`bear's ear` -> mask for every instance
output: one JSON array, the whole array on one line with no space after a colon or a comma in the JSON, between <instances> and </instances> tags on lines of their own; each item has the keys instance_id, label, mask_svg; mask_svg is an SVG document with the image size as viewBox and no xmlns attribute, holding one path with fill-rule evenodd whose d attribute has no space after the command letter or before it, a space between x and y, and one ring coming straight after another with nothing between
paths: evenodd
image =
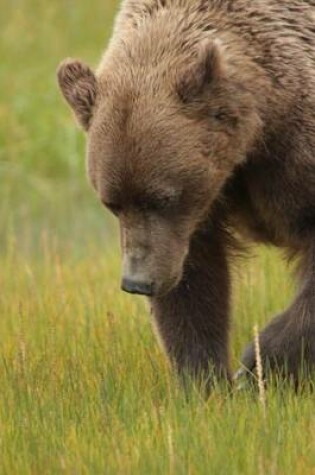
<instances>
[{"instance_id":1,"label":"bear's ear","mask_svg":"<svg viewBox=\"0 0 315 475\"><path fill-rule=\"evenodd\" d=\"M189 66L183 69L179 75L177 82L177 92L182 101L185 103L192 101L202 94L206 89L207 85L211 83L214 80L221 76L223 67L222 66L222 60L221 56L220 45L218 41L208 41L202 44L201 44L194 59Z\"/></svg>"},{"instance_id":2,"label":"bear's ear","mask_svg":"<svg viewBox=\"0 0 315 475\"><path fill-rule=\"evenodd\" d=\"M93 114L93 109L96 101L97 91L97 81L95 76L91 69L86 65L78 60L66 59L60 65L57 72L59 86L66 100L74 112L81 126L88 131Z\"/></svg>"}]
</instances>

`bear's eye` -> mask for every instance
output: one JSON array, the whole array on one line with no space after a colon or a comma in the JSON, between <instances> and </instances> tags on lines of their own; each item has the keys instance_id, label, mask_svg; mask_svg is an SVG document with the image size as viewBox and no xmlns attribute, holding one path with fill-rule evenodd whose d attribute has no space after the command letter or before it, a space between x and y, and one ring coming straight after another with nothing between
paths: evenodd
<instances>
[{"instance_id":1,"label":"bear's eye","mask_svg":"<svg viewBox=\"0 0 315 475\"><path fill-rule=\"evenodd\" d=\"M222 122L224 122L226 120L227 116L227 114L225 110L221 109L219 109L211 111L210 116L217 121Z\"/></svg>"},{"instance_id":2,"label":"bear's eye","mask_svg":"<svg viewBox=\"0 0 315 475\"><path fill-rule=\"evenodd\" d=\"M224 112L220 111L216 111L213 115L213 118L219 121L224 121L226 118L226 114Z\"/></svg>"},{"instance_id":3,"label":"bear's eye","mask_svg":"<svg viewBox=\"0 0 315 475\"><path fill-rule=\"evenodd\" d=\"M172 201L171 197L165 196L161 197L163 196L155 197L157 196L153 197L147 197L147 199L143 201L142 205L141 203L141 208L148 211L153 211L157 212L166 210L167 209L171 206L172 202Z\"/></svg>"},{"instance_id":4,"label":"bear's eye","mask_svg":"<svg viewBox=\"0 0 315 475\"><path fill-rule=\"evenodd\" d=\"M216 110L211 111L210 116L213 119L218 123L224 123L232 127L236 127L238 122L238 120L236 114L226 109L221 108Z\"/></svg>"}]
</instances>

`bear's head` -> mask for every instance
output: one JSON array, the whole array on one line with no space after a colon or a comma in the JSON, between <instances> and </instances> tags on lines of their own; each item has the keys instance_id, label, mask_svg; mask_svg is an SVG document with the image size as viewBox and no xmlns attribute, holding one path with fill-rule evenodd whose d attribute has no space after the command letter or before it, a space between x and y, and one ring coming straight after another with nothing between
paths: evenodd
<instances>
[{"instance_id":1,"label":"bear's head","mask_svg":"<svg viewBox=\"0 0 315 475\"><path fill-rule=\"evenodd\" d=\"M259 119L251 96L242 83L230 72L220 45L215 42L202 43L188 61L166 62L147 64L116 55L95 75L90 68L79 61L65 60L58 69L59 83L64 96L74 111L80 124L88 132L87 156L89 177L103 204L119 218L123 259L122 288L127 291L151 296L164 293L176 286L181 279L192 236L211 213L211 208L235 168L243 162L259 128Z\"/></svg>"}]
</instances>

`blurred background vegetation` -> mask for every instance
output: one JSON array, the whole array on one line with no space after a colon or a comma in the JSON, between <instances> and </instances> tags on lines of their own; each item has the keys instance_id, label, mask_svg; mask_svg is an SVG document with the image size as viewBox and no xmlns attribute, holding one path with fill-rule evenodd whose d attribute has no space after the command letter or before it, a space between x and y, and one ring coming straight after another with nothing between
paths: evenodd
<instances>
[{"instance_id":1,"label":"blurred background vegetation","mask_svg":"<svg viewBox=\"0 0 315 475\"><path fill-rule=\"evenodd\" d=\"M97 65L109 37L117 4L115 0L80 2L69 0L56 0L49 2L38 0L0 0L0 59L0 240L2 244L0 252L4 251L9 229L26 252L36 252L43 232L52 238L57 235L68 244L76 241L76 249L92 235L102 243L113 227L113 223L97 202L85 178L84 151L84 134L76 127L71 113L62 99L57 86L55 71L60 61L66 56L82 58L93 66ZM109 225L104 226L105 221L109 221Z\"/></svg>"}]
</instances>

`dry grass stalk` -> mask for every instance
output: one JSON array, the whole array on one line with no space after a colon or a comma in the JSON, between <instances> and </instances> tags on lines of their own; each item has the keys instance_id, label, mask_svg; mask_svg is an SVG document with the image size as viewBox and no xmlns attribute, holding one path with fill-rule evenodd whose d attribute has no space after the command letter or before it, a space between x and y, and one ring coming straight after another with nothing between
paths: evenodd
<instances>
[{"instance_id":1,"label":"dry grass stalk","mask_svg":"<svg viewBox=\"0 0 315 475\"><path fill-rule=\"evenodd\" d=\"M264 382L263 377L263 369L261 355L259 337L258 327L256 324L253 329L254 333L255 354L256 364L256 368L258 381L259 395L259 399L261 403L263 409L264 417L266 414L266 398Z\"/></svg>"}]
</instances>

